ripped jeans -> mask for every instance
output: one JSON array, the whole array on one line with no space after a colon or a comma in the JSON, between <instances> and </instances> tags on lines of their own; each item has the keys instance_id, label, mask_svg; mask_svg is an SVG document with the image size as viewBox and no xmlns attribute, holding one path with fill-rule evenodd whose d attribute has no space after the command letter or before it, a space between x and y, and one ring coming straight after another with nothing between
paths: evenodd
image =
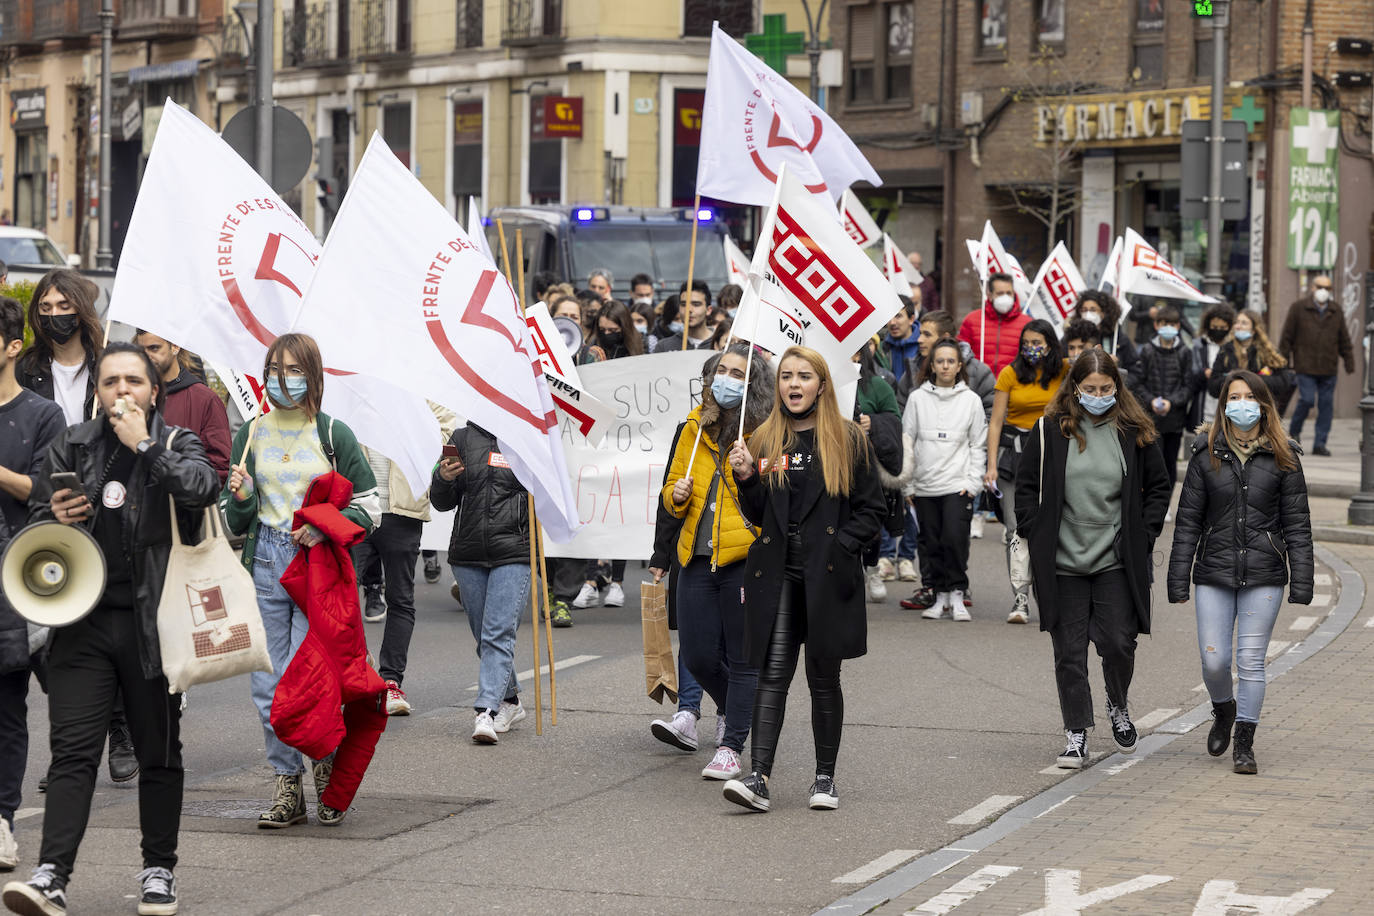
<instances>
[{"instance_id":1,"label":"ripped jeans","mask_svg":"<svg viewBox=\"0 0 1374 916\"><path fill-rule=\"evenodd\" d=\"M1199 648L1205 685L1214 704L1225 702L1233 697L1231 677L1232 639L1235 635L1235 661L1240 685L1235 692L1238 720L1253 723L1258 721L1265 693L1265 656L1275 622L1282 604L1283 586L1260 586L1235 589L1197 584L1195 602Z\"/></svg>"}]
</instances>

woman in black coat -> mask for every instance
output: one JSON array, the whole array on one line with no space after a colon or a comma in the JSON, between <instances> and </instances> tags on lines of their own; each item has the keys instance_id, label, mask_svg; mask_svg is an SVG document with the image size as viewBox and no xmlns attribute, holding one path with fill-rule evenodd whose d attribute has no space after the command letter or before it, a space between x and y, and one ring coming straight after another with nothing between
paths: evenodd
<instances>
[{"instance_id":1,"label":"woman in black coat","mask_svg":"<svg viewBox=\"0 0 1374 916\"><path fill-rule=\"evenodd\" d=\"M1199 431L1182 489L1168 574L1168 599L1173 604L1187 601L1190 575L1197 587L1196 606L1199 647L1205 683L1213 703L1215 719L1207 740L1209 754L1220 757L1227 750L1234 722L1234 772L1256 774L1253 739L1265 692L1265 655L1287 583L1292 604L1310 604L1313 590L1313 550L1307 492L1296 443L1286 437L1272 394L1260 376L1245 370L1231 372L1221 385L1218 415L1210 427ZM1240 686L1233 696L1231 676L1232 634Z\"/></svg>"},{"instance_id":2,"label":"woman in black coat","mask_svg":"<svg viewBox=\"0 0 1374 916\"><path fill-rule=\"evenodd\" d=\"M1033 587L1041 613L1041 629L1051 634L1066 747L1056 760L1061 768L1082 768L1087 760L1086 731L1094 725L1087 666L1089 641L1101 656L1107 696L1107 713L1116 746L1125 754L1134 751L1138 735L1128 713L1128 693L1133 673L1136 636L1150 633L1151 553L1163 524L1171 489L1153 423L1123 383L1114 358L1100 350L1087 350L1078 357L1063 385L1028 439L1017 475L1015 500L1017 532L1028 544Z\"/></svg>"},{"instance_id":3,"label":"woman in black coat","mask_svg":"<svg viewBox=\"0 0 1374 916\"><path fill-rule=\"evenodd\" d=\"M760 460L738 439L729 455L745 518L763 530L749 550L745 574L746 653L750 664L760 669L753 716L752 773L724 784L724 795L730 801L758 812L770 809L768 785L790 685L803 642L806 647L806 673L812 700L812 721L817 760L815 781L810 789L810 808L833 809L839 806L834 774L842 728L843 700L839 681L841 660L866 654L866 622L862 551L877 534L886 509L873 452L858 425L840 415L832 378L824 357L814 350L792 346L780 358L773 411L750 440Z\"/></svg>"}]
</instances>

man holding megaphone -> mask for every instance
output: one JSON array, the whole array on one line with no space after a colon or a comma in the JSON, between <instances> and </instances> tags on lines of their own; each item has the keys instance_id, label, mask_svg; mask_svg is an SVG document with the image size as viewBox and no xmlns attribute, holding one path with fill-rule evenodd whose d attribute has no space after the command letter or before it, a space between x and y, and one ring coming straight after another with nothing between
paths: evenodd
<instances>
[{"instance_id":1,"label":"man holding megaphone","mask_svg":"<svg viewBox=\"0 0 1374 916\"><path fill-rule=\"evenodd\" d=\"M162 669L156 618L173 537L168 497L176 504L178 525L192 544L198 539L201 511L214 503L219 482L199 439L189 431L168 427L159 416L165 397L157 370L140 348L125 342L108 345L95 364L96 393L101 409L95 419L69 427L56 438L48 454L45 473L31 495L31 525L8 548L3 573L26 558L12 556L31 536L61 562L61 552L37 523L55 522L89 531L100 553L88 562L70 563L65 573L77 587L103 559L106 574L91 612L55 628L47 651L51 758L39 865L30 881L5 884L4 906L19 913L60 914L66 911L65 891L89 815L95 777L117 688L121 691L138 758L143 865L139 914L176 914L175 864L183 786L178 696L170 694ZM43 616L46 598L41 587L29 595L8 593L11 603L25 617Z\"/></svg>"}]
</instances>

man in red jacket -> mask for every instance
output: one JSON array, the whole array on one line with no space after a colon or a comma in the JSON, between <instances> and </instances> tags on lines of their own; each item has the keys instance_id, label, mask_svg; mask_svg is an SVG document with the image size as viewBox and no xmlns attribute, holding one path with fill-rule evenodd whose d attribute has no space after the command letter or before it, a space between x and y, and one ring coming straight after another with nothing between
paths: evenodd
<instances>
[{"instance_id":1,"label":"man in red jacket","mask_svg":"<svg viewBox=\"0 0 1374 916\"><path fill-rule=\"evenodd\" d=\"M1016 295L1012 278L1006 273L994 273L989 278L990 298L984 302L981 310L970 312L963 321L957 338L969 344L974 355L991 369L994 378L1017 357L1021 330L1030 321Z\"/></svg>"},{"instance_id":2,"label":"man in red jacket","mask_svg":"<svg viewBox=\"0 0 1374 916\"><path fill-rule=\"evenodd\" d=\"M145 351L160 373L166 389L166 402L162 417L165 423L187 429L195 433L204 445L207 459L218 475L222 487L229 474L231 438L225 405L206 384L181 365L181 348L150 332L139 329L134 342Z\"/></svg>"}]
</instances>

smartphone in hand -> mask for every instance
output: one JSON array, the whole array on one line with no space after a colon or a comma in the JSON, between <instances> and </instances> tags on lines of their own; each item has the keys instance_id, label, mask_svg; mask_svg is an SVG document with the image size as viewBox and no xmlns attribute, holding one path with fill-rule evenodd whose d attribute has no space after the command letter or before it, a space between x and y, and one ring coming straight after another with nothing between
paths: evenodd
<instances>
[{"instance_id":1,"label":"smartphone in hand","mask_svg":"<svg viewBox=\"0 0 1374 916\"><path fill-rule=\"evenodd\" d=\"M55 472L48 476L53 493L65 489L73 490L77 494L83 493L81 481L78 475L72 472Z\"/></svg>"}]
</instances>

